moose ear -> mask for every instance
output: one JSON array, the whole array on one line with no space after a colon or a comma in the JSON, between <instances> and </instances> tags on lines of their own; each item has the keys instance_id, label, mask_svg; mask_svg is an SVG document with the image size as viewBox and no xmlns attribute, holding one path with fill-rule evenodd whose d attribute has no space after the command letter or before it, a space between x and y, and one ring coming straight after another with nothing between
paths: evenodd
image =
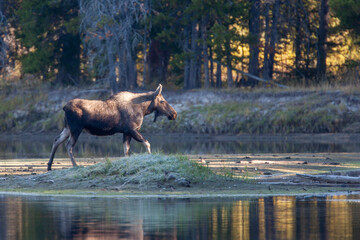
<instances>
[{"instance_id":1,"label":"moose ear","mask_svg":"<svg viewBox=\"0 0 360 240\"><path fill-rule=\"evenodd\" d=\"M155 91L154 94L154 98L158 96L160 93L161 95L162 90L162 86L160 83L159 85Z\"/></svg>"}]
</instances>

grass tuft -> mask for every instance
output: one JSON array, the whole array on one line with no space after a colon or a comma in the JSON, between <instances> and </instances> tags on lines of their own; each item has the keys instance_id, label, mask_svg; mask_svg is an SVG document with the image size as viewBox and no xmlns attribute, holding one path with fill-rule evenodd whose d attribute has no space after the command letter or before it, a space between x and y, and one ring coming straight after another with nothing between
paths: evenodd
<instances>
[{"instance_id":1,"label":"grass tuft","mask_svg":"<svg viewBox=\"0 0 360 240\"><path fill-rule=\"evenodd\" d=\"M209 168L189 159L187 156L179 155L147 154L139 154L117 160L110 161L109 159L101 163L86 167L80 167L57 171L54 172L53 177L59 177L69 179L74 178L82 181L89 180L93 180L116 179L117 182L123 185L130 184L137 184L145 186L151 184L163 183L169 180L170 173L176 181L180 178L192 183L198 183L204 181L215 181L224 177L214 174Z\"/></svg>"}]
</instances>

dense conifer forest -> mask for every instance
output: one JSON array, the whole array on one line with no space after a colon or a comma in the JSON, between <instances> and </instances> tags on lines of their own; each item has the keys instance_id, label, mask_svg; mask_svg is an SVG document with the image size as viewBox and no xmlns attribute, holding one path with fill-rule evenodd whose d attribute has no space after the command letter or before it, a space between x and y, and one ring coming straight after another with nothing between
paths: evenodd
<instances>
[{"instance_id":1,"label":"dense conifer forest","mask_svg":"<svg viewBox=\"0 0 360 240\"><path fill-rule=\"evenodd\" d=\"M356 0L236 0L110 0L0 0L0 59L1 85L11 84L15 81L24 81L32 75L31 81L38 81L64 85L100 84L114 92L124 89L149 88L161 83L176 89L253 87L263 83L270 85L278 84L290 86L308 86L320 84L359 84L360 58L359 38L360 34L360 2Z\"/></svg>"}]
</instances>

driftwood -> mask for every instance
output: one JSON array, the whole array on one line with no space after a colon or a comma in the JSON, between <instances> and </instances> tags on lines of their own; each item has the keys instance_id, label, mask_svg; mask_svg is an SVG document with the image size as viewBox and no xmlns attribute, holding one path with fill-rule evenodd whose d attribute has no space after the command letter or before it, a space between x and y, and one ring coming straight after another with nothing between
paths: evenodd
<instances>
[{"instance_id":1,"label":"driftwood","mask_svg":"<svg viewBox=\"0 0 360 240\"><path fill-rule=\"evenodd\" d=\"M360 178L359 176L355 177L351 176L331 175L318 175L300 174L295 174L298 176L304 178L320 181L331 183L343 183L360 184Z\"/></svg>"},{"instance_id":2,"label":"driftwood","mask_svg":"<svg viewBox=\"0 0 360 240\"><path fill-rule=\"evenodd\" d=\"M271 79L265 80L267 79L261 78L259 77L249 73L244 72L240 70L233 68L232 69L232 70L244 75L250 77L255 80L262 82L268 83L274 85L275 85L282 88L289 88L288 86L280 84L275 82ZM213 61L216 63L224 67L228 67L223 64L217 61Z\"/></svg>"}]
</instances>

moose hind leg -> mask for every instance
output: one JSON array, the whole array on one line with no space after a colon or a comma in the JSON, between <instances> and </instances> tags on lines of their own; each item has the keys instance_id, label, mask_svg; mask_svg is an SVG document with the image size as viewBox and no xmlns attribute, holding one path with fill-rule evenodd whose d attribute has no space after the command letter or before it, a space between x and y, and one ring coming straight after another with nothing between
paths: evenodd
<instances>
[{"instance_id":1,"label":"moose hind leg","mask_svg":"<svg viewBox=\"0 0 360 240\"><path fill-rule=\"evenodd\" d=\"M56 151L59 145L65 141L65 140L69 138L70 134L70 133L69 129L65 127L58 137L55 139L53 144L51 153L50 158L48 163L48 167L47 170L50 171L51 169L51 168L55 154Z\"/></svg>"},{"instance_id":2,"label":"moose hind leg","mask_svg":"<svg viewBox=\"0 0 360 240\"><path fill-rule=\"evenodd\" d=\"M130 145L131 137L130 135L124 134L123 135L123 142L124 154L125 156L129 156Z\"/></svg>"},{"instance_id":3,"label":"moose hind leg","mask_svg":"<svg viewBox=\"0 0 360 240\"><path fill-rule=\"evenodd\" d=\"M77 166L77 164L73 156L73 154L72 150L76 143L81 132L82 131L80 131L70 134L70 137L68 142L67 143L66 148L69 156L73 165L73 166Z\"/></svg>"},{"instance_id":4,"label":"moose hind leg","mask_svg":"<svg viewBox=\"0 0 360 240\"><path fill-rule=\"evenodd\" d=\"M149 154L151 154L151 151L150 144L138 131L134 130L130 132L131 136L132 137L137 141L142 143L146 149Z\"/></svg>"},{"instance_id":5,"label":"moose hind leg","mask_svg":"<svg viewBox=\"0 0 360 240\"><path fill-rule=\"evenodd\" d=\"M144 140L143 144L147 150L148 153L151 154L151 146L149 142L145 139L145 142Z\"/></svg>"}]
</instances>

